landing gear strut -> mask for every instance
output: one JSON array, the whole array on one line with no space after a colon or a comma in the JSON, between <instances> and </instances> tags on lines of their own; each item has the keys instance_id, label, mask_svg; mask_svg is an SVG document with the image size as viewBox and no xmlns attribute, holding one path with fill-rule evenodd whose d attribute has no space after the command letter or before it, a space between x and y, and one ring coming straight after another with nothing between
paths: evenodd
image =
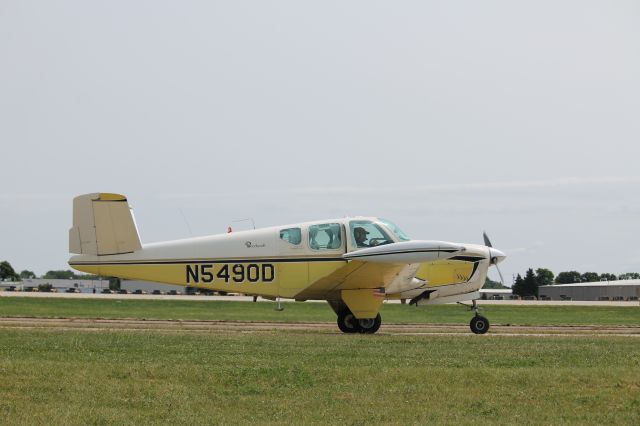
<instances>
[{"instance_id":1,"label":"landing gear strut","mask_svg":"<svg viewBox=\"0 0 640 426\"><path fill-rule=\"evenodd\" d=\"M381 317L379 313L375 318L358 319L347 309L338 312L338 316L337 323L340 330L345 333L356 333L373 334L379 330L381 323Z\"/></svg>"},{"instance_id":2,"label":"landing gear strut","mask_svg":"<svg viewBox=\"0 0 640 426\"><path fill-rule=\"evenodd\" d=\"M474 316L470 322L470 327L471 331L475 334L485 334L489 330L490 326L489 320L483 316L479 315L478 308L476 300L473 300L471 309L474 311Z\"/></svg>"}]
</instances>

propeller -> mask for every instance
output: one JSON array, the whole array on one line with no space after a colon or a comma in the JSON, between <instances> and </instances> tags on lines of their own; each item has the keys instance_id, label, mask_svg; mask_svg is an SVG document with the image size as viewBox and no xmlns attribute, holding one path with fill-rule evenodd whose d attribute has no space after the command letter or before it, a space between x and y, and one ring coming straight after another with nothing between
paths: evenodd
<instances>
[{"instance_id":1,"label":"propeller","mask_svg":"<svg viewBox=\"0 0 640 426\"><path fill-rule=\"evenodd\" d=\"M505 286L504 278L498 266L498 263L505 259L506 255L502 252L494 248L493 247L487 233L483 230L483 238L485 245L489 248L490 260L490 264L495 266L499 274L501 281L502 285Z\"/></svg>"},{"instance_id":2,"label":"propeller","mask_svg":"<svg viewBox=\"0 0 640 426\"><path fill-rule=\"evenodd\" d=\"M486 231L483 231L483 237L485 246L491 248L493 247L487 234Z\"/></svg>"}]
</instances>

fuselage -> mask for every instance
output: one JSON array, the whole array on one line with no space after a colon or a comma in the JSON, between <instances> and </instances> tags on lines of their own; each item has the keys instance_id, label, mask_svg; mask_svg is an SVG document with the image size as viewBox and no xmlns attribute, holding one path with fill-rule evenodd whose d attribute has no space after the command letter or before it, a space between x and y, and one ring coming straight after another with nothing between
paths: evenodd
<instances>
[{"instance_id":1,"label":"fuselage","mask_svg":"<svg viewBox=\"0 0 640 426\"><path fill-rule=\"evenodd\" d=\"M130 253L111 255L76 255L68 263L75 269L100 275L152 281L222 291L302 300L339 298L339 284L353 274L357 274L358 261L346 260L343 255L368 248L409 241L408 237L391 222L373 217L355 217L310 222L142 245L141 249ZM399 263L396 268L367 266L365 279L372 287L386 287L385 298L419 299L423 302L453 295L471 293L480 289L484 283L491 256L489 247L469 244L458 244L462 252L447 258L418 263ZM361 239L359 228L366 232L366 240Z\"/></svg>"}]
</instances>

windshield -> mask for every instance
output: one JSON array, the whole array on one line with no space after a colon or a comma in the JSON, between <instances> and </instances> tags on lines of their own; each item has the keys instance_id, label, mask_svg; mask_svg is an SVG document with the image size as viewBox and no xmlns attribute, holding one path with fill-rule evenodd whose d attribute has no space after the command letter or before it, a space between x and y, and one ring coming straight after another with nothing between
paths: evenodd
<instances>
[{"instance_id":1,"label":"windshield","mask_svg":"<svg viewBox=\"0 0 640 426\"><path fill-rule=\"evenodd\" d=\"M368 220L354 220L349 223L352 245L357 248L368 247L372 247L380 245L389 244L394 242L380 225Z\"/></svg>"},{"instance_id":2,"label":"windshield","mask_svg":"<svg viewBox=\"0 0 640 426\"><path fill-rule=\"evenodd\" d=\"M402 241L409 241L410 239L399 227L392 222L388 220L383 218L379 218L380 221L390 230Z\"/></svg>"}]
</instances>

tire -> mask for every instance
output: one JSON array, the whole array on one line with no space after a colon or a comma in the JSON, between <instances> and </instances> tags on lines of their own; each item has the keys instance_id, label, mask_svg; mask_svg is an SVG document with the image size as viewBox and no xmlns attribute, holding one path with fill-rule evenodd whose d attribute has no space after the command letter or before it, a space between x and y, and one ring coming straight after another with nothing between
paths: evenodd
<instances>
[{"instance_id":1,"label":"tire","mask_svg":"<svg viewBox=\"0 0 640 426\"><path fill-rule=\"evenodd\" d=\"M490 324L488 319L480 315L476 315L470 322L470 326L471 330L474 334L484 334L490 329Z\"/></svg>"},{"instance_id":2,"label":"tire","mask_svg":"<svg viewBox=\"0 0 640 426\"><path fill-rule=\"evenodd\" d=\"M358 320L359 325L361 333L369 334L373 334L377 332L381 325L381 315L377 314L376 318L370 319L364 319Z\"/></svg>"},{"instance_id":3,"label":"tire","mask_svg":"<svg viewBox=\"0 0 640 426\"><path fill-rule=\"evenodd\" d=\"M346 310L338 313L337 323L340 330L344 333L356 333L360 331L359 321L355 317L350 311Z\"/></svg>"}]
</instances>

